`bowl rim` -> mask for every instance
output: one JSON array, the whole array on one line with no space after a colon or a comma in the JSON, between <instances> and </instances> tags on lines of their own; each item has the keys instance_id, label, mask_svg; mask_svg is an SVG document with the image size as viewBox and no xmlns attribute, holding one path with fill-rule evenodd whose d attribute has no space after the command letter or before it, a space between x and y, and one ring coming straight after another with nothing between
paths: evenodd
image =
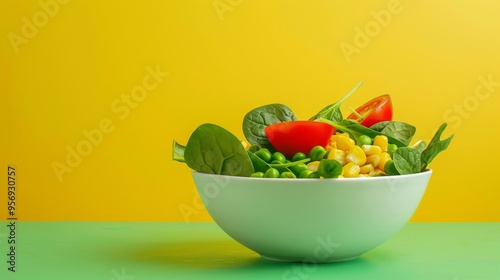
<instances>
[{"instance_id":1,"label":"bowl rim","mask_svg":"<svg viewBox=\"0 0 500 280\"><path fill-rule=\"evenodd\" d=\"M327 180L328 181L333 181L338 180L342 182L365 181L367 180L372 181L381 181L400 178L409 179L413 177L427 176L425 175L431 176L434 170L428 168L421 172L409 174L397 175L388 175L369 177L338 178L325 178L321 179L315 178L268 178L250 177L244 176L226 175L206 173L198 172L193 170L191 175L197 174L197 176L218 177L240 180L270 181L289 182L308 182L319 181L319 182Z\"/></svg>"}]
</instances>

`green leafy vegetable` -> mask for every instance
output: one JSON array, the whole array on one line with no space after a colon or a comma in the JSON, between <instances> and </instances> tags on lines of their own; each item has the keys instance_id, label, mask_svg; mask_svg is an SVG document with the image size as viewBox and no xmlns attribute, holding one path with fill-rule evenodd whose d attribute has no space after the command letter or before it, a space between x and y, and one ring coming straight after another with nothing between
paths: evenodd
<instances>
[{"instance_id":1,"label":"green leafy vegetable","mask_svg":"<svg viewBox=\"0 0 500 280\"><path fill-rule=\"evenodd\" d=\"M250 176L254 171L252 163L241 143L234 135L222 127L212 124L207 123L199 126L191 135L185 148L184 157L186 164L191 168L196 171L204 173L240 176Z\"/></svg>"},{"instance_id":2,"label":"green leafy vegetable","mask_svg":"<svg viewBox=\"0 0 500 280\"><path fill-rule=\"evenodd\" d=\"M447 126L447 123L443 123L438 129L426 149L422 152L421 159L421 166L420 171L424 171L431 162L438 154L446 149L454 136L454 134L443 140L440 140L441 136L443 132Z\"/></svg>"},{"instance_id":3,"label":"green leafy vegetable","mask_svg":"<svg viewBox=\"0 0 500 280\"><path fill-rule=\"evenodd\" d=\"M386 174L387 175L391 176L396 175L400 175L399 171L396 168L394 162L394 160L388 160L384 166L384 170Z\"/></svg>"},{"instance_id":4,"label":"green leafy vegetable","mask_svg":"<svg viewBox=\"0 0 500 280\"><path fill-rule=\"evenodd\" d=\"M282 104L269 104L253 109L245 115L243 122L243 133L250 144L257 144L264 148L272 148L265 134L264 129L268 126L280 122L297 120L297 118L289 107Z\"/></svg>"},{"instance_id":5,"label":"green leafy vegetable","mask_svg":"<svg viewBox=\"0 0 500 280\"><path fill-rule=\"evenodd\" d=\"M396 150L393 155L393 159L394 165L399 174L411 174L420 172L421 162L421 155L420 151L414 148L406 147L401 147Z\"/></svg>"},{"instance_id":6,"label":"green leafy vegetable","mask_svg":"<svg viewBox=\"0 0 500 280\"><path fill-rule=\"evenodd\" d=\"M320 118L324 118L328 120L333 121L339 122L343 120L343 118L342 114L340 110L340 107L344 101L352 95L363 83L361 80L357 85L342 98L338 102L328 105L315 115L308 120L315 120Z\"/></svg>"},{"instance_id":7,"label":"green leafy vegetable","mask_svg":"<svg viewBox=\"0 0 500 280\"><path fill-rule=\"evenodd\" d=\"M419 150L420 153L422 153L426 147L426 142L422 140L418 140L418 141L411 146L411 147L416 149Z\"/></svg>"},{"instance_id":8,"label":"green leafy vegetable","mask_svg":"<svg viewBox=\"0 0 500 280\"><path fill-rule=\"evenodd\" d=\"M406 144L395 138L389 135L384 134L384 133L373 130L362 125L352 120L345 119L340 122L333 122L323 118L321 118L318 120L329 124L344 132L346 132L351 135L351 138L356 139L361 135L366 135L372 138L378 135L383 135L387 136L389 143L395 144L399 147L406 147Z\"/></svg>"},{"instance_id":9,"label":"green leafy vegetable","mask_svg":"<svg viewBox=\"0 0 500 280\"><path fill-rule=\"evenodd\" d=\"M386 126L391 122L389 121L381 121L383 122L379 122L375 124L374 124L371 126L369 128L376 131L381 132L385 127Z\"/></svg>"},{"instance_id":10,"label":"green leafy vegetable","mask_svg":"<svg viewBox=\"0 0 500 280\"><path fill-rule=\"evenodd\" d=\"M180 162L185 162L184 155L185 150L185 146L182 145L173 140L172 149L172 159Z\"/></svg>"},{"instance_id":11,"label":"green leafy vegetable","mask_svg":"<svg viewBox=\"0 0 500 280\"><path fill-rule=\"evenodd\" d=\"M416 129L414 126L404 122L396 121L383 121L385 122L380 122L371 126L370 129L380 132L387 136L390 136L400 141L406 145L404 146L408 146L416 131Z\"/></svg>"},{"instance_id":12,"label":"green leafy vegetable","mask_svg":"<svg viewBox=\"0 0 500 280\"><path fill-rule=\"evenodd\" d=\"M311 161L311 159L310 158L306 158L304 159L292 162L287 163L283 163L273 164L274 163L269 164L270 166L275 168L278 167L290 167L302 164Z\"/></svg>"}]
</instances>

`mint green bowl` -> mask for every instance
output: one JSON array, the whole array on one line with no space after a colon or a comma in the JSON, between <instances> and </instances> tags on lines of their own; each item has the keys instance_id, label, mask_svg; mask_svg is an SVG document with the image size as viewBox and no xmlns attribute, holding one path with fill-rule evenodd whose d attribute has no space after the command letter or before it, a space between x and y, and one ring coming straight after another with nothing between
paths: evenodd
<instances>
[{"instance_id":1,"label":"mint green bowl","mask_svg":"<svg viewBox=\"0 0 500 280\"><path fill-rule=\"evenodd\" d=\"M318 263L346 261L355 259L364 253L382 244L398 232L409 220L419 204L428 184L432 170L420 173L407 175L364 178L319 179L279 179L226 176L193 172L194 181L206 208L219 227L235 240L267 259L285 262L299 262Z\"/></svg>"}]
</instances>

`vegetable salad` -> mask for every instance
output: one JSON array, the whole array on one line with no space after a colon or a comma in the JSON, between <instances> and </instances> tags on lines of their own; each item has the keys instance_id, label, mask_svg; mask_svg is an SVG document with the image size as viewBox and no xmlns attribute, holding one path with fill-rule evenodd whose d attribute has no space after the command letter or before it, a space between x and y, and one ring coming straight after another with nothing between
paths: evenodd
<instances>
[{"instance_id":1,"label":"vegetable salad","mask_svg":"<svg viewBox=\"0 0 500 280\"><path fill-rule=\"evenodd\" d=\"M411 144L416 128L408 123L392 120L392 103L389 95L383 95L372 99L355 110L349 107L352 112L347 118L343 117L339 107L362 85L361 81L339 101L325 107L308 120L299 120L290 108L283 104L269 104L253 109L245 115L242 127L246 139L242 141L221 126L207 123L199 126L191 135L185 146L173 141L172 155L174 160L185 163L192 169L201 173L268 178L344 178L401 175L423 172L437 155L448 147L454 135L441 139L442 134L448 124L443 123L428 144L420 139Z\"/></svg>"}]
</instances>

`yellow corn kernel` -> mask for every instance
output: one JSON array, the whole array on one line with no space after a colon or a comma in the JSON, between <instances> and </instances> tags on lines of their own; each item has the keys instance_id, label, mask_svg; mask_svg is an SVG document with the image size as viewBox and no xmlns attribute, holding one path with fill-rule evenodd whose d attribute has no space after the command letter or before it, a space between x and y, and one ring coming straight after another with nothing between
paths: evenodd
<instances>
[{"instance_id":1,"label":"yellow corn kernel","mask_svg":"<svg viewBox=\"0 0 500 280\"><path fill-rule=\"evenodd\" d=\"M342 133L336 132L336 135L339 136L344 137L348 137L349 138L350 137L348 133L344 132Z\"/></svg>"},{"instance_id":2,"label":"yellow corn kernel","mask_svg":"<svg viewBox=\"0 0 500 280\"><path fill-rule=\"evenodd\" d=\"M374 166L371 164L366 164L360 167L360 173L363 174L367 174L371 172L372 171L374 171Z\"/></svg>"},{"instance_id":3,"label":"yellow corn kernel","mask_svg":"<svg viewBox=\"0 0 500 280\"><path fill-rule=\"evenodd\" d=\"M369 155L371 156L367 156L366 163L367 164L371 164L375 167L377 167L379 165L380 161L381 160L380 155Z\"/></svg>"},{"instance_id":4,"label":"yellow corn kernel","mask_svg":"<svg viewBox=\"0 0 500 280\"><path fill-rule=\"evenodd\" d=\"M378 135L374 137L373 145L378 146L381 148L382 152L386 152L387 150L388 142L388 138L384 135Z\"/></svg>"},{"instance_id":5,"label":"yellow corn kernel","mask_svg":"<svg viewBox=\"0 0 500 280\"><path fill-rule=\"evenodd\" d=\"M383 171L377 168L372 171L368 173L368 176L377 176L385 174Z\"/></svg>"},{"instance_id":6,"label":"yellow corn kernel","mask_svg":"<svg viewBox=\"0 0 500 280\"><path fill-rule=\"evenodd\" d=\"M307 165L308 169L314 172L315 172L319 169L318 168L320 161L311 161L313 162L309 162Z\"/></svg>"},{"instance_id":7,"label":"yellow corn kernel","mask_svg":"<svg viewBox=\"0 0 500 280\"><path fill-rule=\"evenodd\" d=\"M353 140L347 136L344 136L344 134L340 134L337 138L336 144L337 148L345 151L349 151L355 144L354 140Z\"/></svg>"},{"instance_id":8,"label":"yellow corn kernel","mask_svg":"<svg viewBox=\"0 0 500 280\"><path fill-rule=\"evenodd\" d=\"M366 156L362 149L358 146L354 145L349 151L346 156L346 161L348 162L352 162L357 165L360 166L365 164L366 162Z\"/></svg>"},{"instance_id":9,"label":"yellow corn kernel","mask_svg":"<svg viewBox=\"0 0 500 280\"><path fill-rule=\"evenodd\" d=\"M374 155L381 155L382 151L380 147L375 145L362 145L362 148L364 152L367 156Z\"/></svg>"},{"instance_id":10,"label":"yellow corn kernel","mask_svg":"<svg viewBox=\"0 0 500 280\"><path fill-rule=\"evenodd\" d=\"M381 158L379 165L378 166L378 167L380 170L385 171L384 167L387 161L392 159L391 158L390 155L386 152L382 152L380 159Z\"/></svg>"},{"instance_id":11,"label":"yellow corn kernel","mask_svg":"<svg viewBox=\"0 0 500 280\"><path fill-rule=\"evenodd\" d=\"M338 149L332 149L328 154L327 159L333 159L338 161L342 166L346 164L346 152L342 150Z\"/></svg>"},{"instance_id":12,"label":"yellow corn kernel","mask_svg":"<svg viewBox=\"0 0 500 280\"><path fill-rule=\"evenodd\" d=\"M350 162L343 166L343 173L342 175L347 178L350 177L356 177L359 175L360 171L360 167L352 162Z\"/></svg>"},{"instance_id":13,"label":"yellow corn kernel","mask_svg":"<svg viewBox=\"0 0 500 280\"><path fill-rule=\"evenodd\" d=\"M326 147L325 150L327 150L327 151L332 149L336 149L336 145L337 135L336 136L335 134L331 136L329 142Z\"/></svg>"}]
</instances>

